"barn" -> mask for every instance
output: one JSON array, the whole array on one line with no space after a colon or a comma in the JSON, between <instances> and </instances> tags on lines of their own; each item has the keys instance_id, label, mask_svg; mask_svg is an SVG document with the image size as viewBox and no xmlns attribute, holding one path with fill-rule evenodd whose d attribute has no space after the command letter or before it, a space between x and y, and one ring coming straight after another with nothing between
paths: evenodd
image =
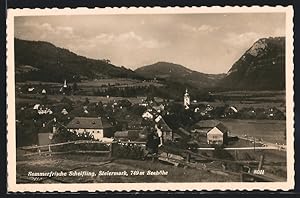
<instances>
[{"instance_id":1,"label":"barn","mask_svg":"<svg viewBox=\"0 0 300 198\"><path fill-rule=\"evenodd\" d=\"M220 123L207 132L207 143L213 145L222 145L227 143L228 133L228 129L221 123Z\"/></svg>"},{"instance_id":2,"label":"barn","mask_svg":"<svg viewBox=\"0 0 300 198\"><path fill-rule=\"evenodd\" d=\"M67 128L70 132L74 132L78 134L83 133L89 133L95 138L93 139L99 140L105 137L112 137L113 135L113 128L109 121L103 118L99 117L76 117L68 123Z\"/></svg>"}]
</instances>

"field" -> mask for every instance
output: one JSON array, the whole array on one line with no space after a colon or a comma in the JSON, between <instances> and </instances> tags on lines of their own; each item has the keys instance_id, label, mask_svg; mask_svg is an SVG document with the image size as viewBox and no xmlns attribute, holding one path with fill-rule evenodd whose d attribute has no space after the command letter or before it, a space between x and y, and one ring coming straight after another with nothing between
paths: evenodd
<instances>
[{"instance_id":1,"label":"field","mask_svg":"<svg viewBox=\"0 0 300 198\"><path fill-rule=\"evenodd\" d=\"M132 79L115 78L113 79L102 79L88 80L82 81L77 83L78 87L84 89L93 88L97 88L110 86L117 87L146 87L152 85L157 87L164 86L158 82L136 80ZM59 88L63 86L63 82L59 83L55 82L49 82L31 81L27 81L25 82L16 82L17 86L23 86L27 85L36 86L43 86L49 88ZM70 83L66 82L70 85L74 83Z\"/></svg>"},{"instance_id":2,"label":"field","mask_svg":"<svg viewBox=\"0 0 300 198\"><path fill-rule=\"evenodd\" d=\"M232 105L239 109L243 108L247 108L251 107L256 108L268 108L275 107L279 109L284 109L285 105L285 91L230 91L226 92L221 92L211 93L211 94L216 101L215 100L215 105L217 106L223 103L224 104L225 103L229 105Z\"/></svg>"},{"instance_id":3,"label":"field","mask_svg":"<svg viewBox=\"0 0 300 198\"><path fill-rule=\"evenodd\" d=\"M125 99L129 100L132 104L136 104L141 103L144 99L145 101L146 97L112 97L94 96L74 95L66 96L68 95L47 95L48 100L54 101L56 102L61 101L64 97L68 98L73 101L79 101L83 102L88 98L90 102L97 102L101 101L103 103L107 103L120 100ZM28 94L23 94L22 97L17 97L16 99L16 103L26 103L39 102L43 96L42 95ZM163 99L155 97L155 100L159 102L163 101L161 100Z\"/></svg>"},{"instance_id":4,"label":"field","mask_svg":"<svg viewBox=\"0 0 300 198\"><path fill-rule=\"evenodd\" d=\"M262 138L264 141L272 143L286 144L286 142L284 136L286 129L286 122L283 120L247 120L229 119L220 120L227 126L230 131L232 135L242 136L246 135L250 137L254 137L258 139Z\"/></svg>"}]
</instances>

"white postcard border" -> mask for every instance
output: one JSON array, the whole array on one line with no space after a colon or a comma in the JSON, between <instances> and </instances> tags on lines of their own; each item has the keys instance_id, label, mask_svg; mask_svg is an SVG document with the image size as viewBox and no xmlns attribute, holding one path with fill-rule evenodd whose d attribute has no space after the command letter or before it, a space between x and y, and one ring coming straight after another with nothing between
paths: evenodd
<instances>
[{"instance_id":1,"label":"white postcard border","mask_svg":"<svg viewBox=\"0 0 300 198\"><path fill-rule=\"evenodd\" d=\"M7 16L7 152L7 178L8 192L62 192L69 191L73 192L82 191L88 191L92 192L99 191L152 191L156 190L165 191L173 191L178 190L183 191L200 190L218 190L222 191L229 190L290 190L294 188L294 177L295 173L294 168L294 105L293 98L294 94L293 85L293 70L294 66L293 61L293 7L289 6L285 7L281 6L272 7L266 6L261 7L257 6L248 7L244 6L241 7L237 6L232 7L228 6L222 7L214 6L212 7L170 7L164 8L156 7L150 8L132 7L128 8L124 7L120 8L96 8L92 9L84 8L79 8L73 9L69 8L59 9L55 8L35 9L8 9ZM16 144L15 137L16 133L15 120L15 98L14 53L14 16L31 16L54 15L88 15L103 14L107 15L112 14L176 14L180 13L184 14L197 13L229 13L286 13L286 112L287 144L287 182L260 182L256 183L244 182L220 182L170 183L92 183L84 184L80 183L72 184L16 184Z\"/></svg>"}]
</instances>

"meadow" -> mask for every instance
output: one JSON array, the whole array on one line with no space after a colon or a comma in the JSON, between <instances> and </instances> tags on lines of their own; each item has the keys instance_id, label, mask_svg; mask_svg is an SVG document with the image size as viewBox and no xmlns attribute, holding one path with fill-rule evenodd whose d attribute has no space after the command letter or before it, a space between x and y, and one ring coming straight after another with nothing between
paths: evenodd
<instances>
[{"instance_id":1,"label":"meadow","mask_svg":"<svg viewBox=\"0 0 300 198\"><path fill-rule=\"evenodd\" d=\"M249 137L254 137L257 139L263 139L263 141L269 142L271 143L286 144L285 136L286 128L286 121L284 120L249 120L229 119L225 119L220 121L229 129L231 135L243 136L246 135Z\"/></svg>"}]
</instances>

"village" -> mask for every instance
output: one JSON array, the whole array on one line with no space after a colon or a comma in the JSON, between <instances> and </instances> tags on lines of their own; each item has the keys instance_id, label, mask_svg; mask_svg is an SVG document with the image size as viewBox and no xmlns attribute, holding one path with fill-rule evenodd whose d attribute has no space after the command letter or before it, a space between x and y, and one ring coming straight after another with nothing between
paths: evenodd
<instances>
[{"instance_id":1,"label":"village","mask_svg":"<svg viewBox=\"0 0 300 198\"><path fill-rule=\"evenodd\" d=\"M188 89L183 93L181 102L170 99L164 99L148 96L136 102L132 102L125 98L116 99L107 95L105 101L90 101L88 96L82 101L73 101L69 97L75 91L81 89L76 85L68 85L66 79L57 92L63 97L59 102L51 101L47 89L42 87L26 87L25 91L33 95L39 96L39 103L23 103L16 107L17 146L20 156L49 156L62 153L66 155L74 153L85 155L99 155L108 154L109 158L131 159L145 161L149 161L175 166L210 170L209 166L215 167L211 171L217 174L228 176L232 173L243 173L242 181L274 181L281 177L286 178L284 167L280 167L279 175L270 164L274 158L284 159L285 144L265 142L262 138L257 138L246 135L236 135L221 120L225 118L234 119L241 115L250 117L257 114L256 109L250 108L246 111L230 105L220 108L208 103L199 103L190 96ZM266 119L277 119L284 118L284 114L275 108L262 109ZM264 172L263 165L270 168L269 177L255 174L255 170ZM17 89L24 92L24 87ZM212 163L218 163L218 165L209 165ZM283 164L282 160L277 164Z\"/></svg>"}]
</instances>

